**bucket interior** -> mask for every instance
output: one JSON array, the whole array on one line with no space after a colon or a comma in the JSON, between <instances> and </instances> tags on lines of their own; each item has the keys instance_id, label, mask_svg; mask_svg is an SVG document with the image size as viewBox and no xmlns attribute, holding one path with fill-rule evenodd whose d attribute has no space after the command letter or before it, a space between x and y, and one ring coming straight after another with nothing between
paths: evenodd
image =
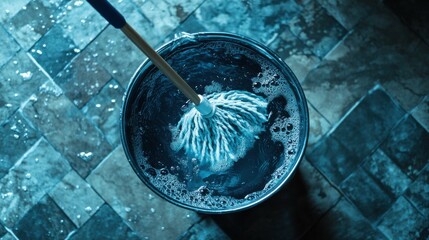
<instances>
[{"instance_id":1,"label":"bucket interior","mask_svg":"<svg viewBox=\"0 0 429 240\"><path fill-rule=\"evenodd\" d=\"M200 166L197 159L186 156L184 152L176 152L171 149L172 135L171 129L191 106L186 99L165 76L160 73L149 61L144 62L134 76L127 90L121 116L122 128L122 142L129 161L138 176L148 187L167 200L180 206L206 213L226 213L248 208L264 200L278 190L291 176L303 155L307 141L309 126L307 104L302 90L296 78L288 66L264 46L241 36L219 33L201 33L178 38L161 47L158 51L177 72L198 93L203 95L221 91L241 90L257 94L268 100L269 121L264 124L265 131L261 133L252 148L227 171L215 172Z\"/></svg>"}]
</instances>

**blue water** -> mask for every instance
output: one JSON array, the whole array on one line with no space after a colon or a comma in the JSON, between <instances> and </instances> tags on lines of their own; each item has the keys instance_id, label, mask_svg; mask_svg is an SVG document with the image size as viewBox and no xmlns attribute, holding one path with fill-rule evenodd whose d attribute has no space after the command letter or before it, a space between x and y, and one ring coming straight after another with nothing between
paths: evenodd
<instances>
[{"instance_id":1,"label":"blue water","mask_svg":"<svg viewBox=\"0 0 429 240\"><path fill-rule=\"evenodd\" d=\"M263 126L264 130L243 158L234 164L230 169L220 172L212 172L209 167L201 166L197 160L185 155L183 151L175 152L170 148L172 137L170 129L175 126L189 106L186 99L164 76L154 69L144 76L144 80L135 99L134 117L129 125L138 126L132 137L135 144L132 150L136 158L140 160L139 165L147 181L153 184L155 190L160 192L187 205L194 206L204 209L219 208L226 208L244 203L251 198L259 197L258 192L263 192L276 184L271 184L274 179L280 179L283 172L278 169L287 169L294 156L297 145L297 139L300 127L296 125L300 118L295 116L298 110L292 106L295 100L292 92L288 93L281 86L288 86L287 77L279 73L273 74L273 68L266 59L257 58L254 52L242 46L234 44L233 48L227 47L219 42L193 44L188 48L184 48L169 55L163 55L174 69L200 94L206 94L212 91L242 90L255 93L265 98L269 101L268 107L269 119Z\"/></svg>"}]
</instances>

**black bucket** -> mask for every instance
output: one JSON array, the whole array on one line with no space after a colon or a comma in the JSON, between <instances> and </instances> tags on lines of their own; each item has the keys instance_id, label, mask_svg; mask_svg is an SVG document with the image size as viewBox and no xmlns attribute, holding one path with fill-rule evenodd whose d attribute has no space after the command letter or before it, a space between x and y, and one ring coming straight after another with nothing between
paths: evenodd
<instances>
[{"instance_id":1,"label":"black bucket","mask_svg":"<svg viewBox=\"0 0 429 240\"><path fill-rule=\"evenodd\" d=\"M269 121L264 125L265 130L245 156L233 165L228 171L214 172L198 167L198 160L188 157L182 152L174 152L170 146L172 139L171 129L179 120L188 106L186 98L148 61L143 62L132 78L125 95L121 116L121 138L125 152L132 167L140 179L152 190L163 198L179 206L204 213L229 213L249 208L265 200L277 191L290 179L303 156L307 143L309 128L309 121L307 105L304 94L298 81L293 73L285 63L264 45L244 37L225 33L200 33L183 35L161 47L158 52L200 95L218 91L239 90L251 92L262 96L268 100Z\"/></svg>"}]
</instances>

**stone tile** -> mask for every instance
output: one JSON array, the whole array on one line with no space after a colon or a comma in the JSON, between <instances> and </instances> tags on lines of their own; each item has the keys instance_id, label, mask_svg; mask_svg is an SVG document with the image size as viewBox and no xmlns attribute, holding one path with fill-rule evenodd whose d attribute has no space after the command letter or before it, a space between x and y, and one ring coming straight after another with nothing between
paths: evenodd
<instances>
[{"instance_id":1,"label":"stone tile","mask_svg":"<svg viewBox=\"0 0 429 240\"><path fill-rule=\"evenodd\" d=\"M122 97L124 93L124 89L120 86L118 82L114 80L112 80L106 84L99 94L94 97L82 110L83 113L98 126L98 128L102 130L107 140L113 146L117 146L120 142L120 113L122 106Z\"/></svg>"},{"instance_id":2,"label":"stone tile","mask_svg":"<svg viewBox=\"0 0 429 240\"><path fill-rule=\"evenodd\" d=\"M83 177L86 177L91 170L110 152L112 148L101 133L62 93L60 88L50 80L40 87L39 92L33 99L26 103L23 109L24 114L44 135L57 151L61 152L70 163L73 168Z\"/></svg>"},{"instance_id":3,"label":"stone tile","mask_svg":"<svg viewBox=\"0 0 429 240\"><path fill-rule=\"evenodd\" d=\"M207 32L207 30L200 22L197 18L195 14L191 14L173 31L173 33L180 34L181 32L192 33L203 32Z\"/></svg>"},{"instance_id":4,"label":"stone tile","mask_svg":"<svg viewBox=\"0 0 429 240\"><path fill-rule=\"evenodd\" d=\"M15 236L11 233L8 232L8 233L1 237L0 239L3 240L15 240L17 239L16 236Z\"/></svg>"},{"instance_id":5,"label":"stone tile","mask_svg":"<svg viewBox=\"0 0 429 240\"><path fill-rule=\"evenodd\" d=\"M72 59L76 54L80 51L73 41L66 35L63 29L60 25L54 25L31 49L30 53L34 58L47 72L51 77L55 77Z\"/></svg>"},{"instance_id":6,"label":"stone tile","mask_svg":"<svg viewBox=\"0 0 429 240\"><path fill-rule=\"evenodd\" d=\"M145 17L143 13L145 11L151 11L155 13L166 12L166 5L165 1L160 2L159 5L163 5L163 9L158 9L158 7L153 6L153 3L147 3L150 1L129 1L113 0L115 1L110 1L113 6L118 9L125 18L131 27L132 26L153 48L169 33L155 27L156 22L152 22L149 18ZM125 37L120 30L116 30L116 34L124 38L113 38L112 40L119 44L118 40L120 39L122 42ZM151 8L146 10L141 9L142 5ZM130 40L126 39L125 43L131 43ZM166 20L162 20L162 22L169 20L167 18ZM118 45L119 48L122 45ZM159 27L161 27L161 23Z\"/></svg>"},{"instance_id":7,"label":"stone tile","mask_svg":"<svg viewBox=\"0 0 429 240\"><path fill-rule=\"evenodd\" d=\"M82 108L93 96L97 94L100 90L111 78L110 74L100 65L89 51L84 51L73 59L69 65L54 78L54 80L62 89L64 93L78 108Z\"/></svg>"},{"instance_id":8,"label":"stone tile","mask_svg":"<svg viewBox=\"0 0 429 240\"><path fill-rule=\"evenodd\" d=\"M207 217L195 224L182 235L179 239L182 240L198 240L202 239L209 240L215 240L217 239L228 240L230 239L218 226L211 218Z\"/></svg>"},{"instance_id":9,"label":"stone tile","mask_svg":"<svg viewBox=\"0 0 429 240\"><path fill-rule=\"evenodd\" d=\"M381 80L383 85L390 94L397 99L403 108L408 111L415 107L429 92L429 81L426 80L429 74L429 70L424 63L429 61L429 45L426 44L412 32L407 28L401 24L400 20L396 16L392 16L391 11L385 10L384 11L373 15L365 19L364 25L369 25L370 28L376 29L379 33L377 41L384 44L385 47L382 47L372 56L380 59L373 63L385 69L386 73L381 76Z\"/></svg>"},{"instance_id":10,"label":"stone tile","mask_svg":"<svg viewBox=\"0 0 429 240\"><path fill-rule=\"evenodd\" d=\"M92 186L126 223L133 230L137 232L142 237L148 237L151 239L169 239L176 238L198 220L198 216L193 212L173 205L157 196L146 187L139 179L132 169L123 151L122 147L118 147L88 176L87 180Z\"/></svg>"},{"instance_id":11,"label":"stone tile","mask_svg":"<svg viewBox=\"0 0 429 240\"><path fill-rule=\"evenodd\" d=\"M306 200L314 204L314 210L316 214L322 215L333 206L336 204L340 197L339 193L327 180L323 175L304 158L301 162L299 166L299 174L301 174L302 181L304 182L304 187L306 190Z\"/></svg>"},{"instance_id":12,"label":"stone tile","mask_svg":"<svg viewBox=\"0 0 429 240\"><path fill-rule=\"evenodd\" d=\"M144 54L128 39L121 33L121 31L109 26L88 46L88 51L92 54L93 60L101 64L113 77L119 81L122 87L126 87L132 76L139 66L146 58Z\"/></svg>"},{"instance_id":13,"label":"stone tile","mask_svg":"<svg viewBox=\"0 0 429 240\"><path fill-rule=\"evenodd\" d=\"M303 11L288 23L292 33L305 43L317 56L322 57L326 55L343 37L347 32L334 18L330 16L326 10L320 6L321 5L314 1L306 5Z\"/></svg>"},{"instance_id":14,"label":"stone tile","mask_svg":"<svg viewBox=\"0 0 429 240\"><path fill-rule=\"evenodd\" d=\"M429 133L429 95L424 98L424 100L412 111L412 115Z\"/></svg>"},{"instance_id":15,"label":"stone tile","mask_svg":"<svg viewBox=\"0 0 429 240\"><path fill-rule=\"evenodd\" d=\"M203 0L190 0L182 1L178 0L160 1L155 0L143 1L133 0L139 9L150 22L151 28L157 29L156 33L151 33L152 35L156 34L158 39L158 43L175 29L192 13L205 1Z\"/></svg>"},{"instance_id":16,"label":"stone tile","mask_svg":"<svg viewBox=\"0 0 429 240\"><path fill-rule=\"evenodd\" d=\"M47 80L47 76L36 66L24 52L20 51L5 65L0 70L0 124L10 117L21 105L25 101L34 93L38 91L39 86L43 84Z\"/></svg>"},{"instance_id":17,"label":"stone tile","mask_svg":"<svg viewBox=\"0 0 429 240\"><path fill-rule=\"evenodd\" d=\"M327 136L317 144L311 152L307 156L308 160L317 168L331 181L338 185L354 171L357 167L360 164L361 160L355 156L355 154L349 151L345 146L332 136Z\"/></svg>"},{"instance_id":18,"label":"stone tile","mask_svg":"<svg viewBox=\"0 0 429 240\"><path fill-rule=\"evenodd\" d=\"M429 141L429 133L424 129L421 126L412 116L408 116L398 124L391 132L385 142L381 145L381 149L394 161L398 164L401 168L410 178L415 179L418 174L429 161L429 151L427 144Z\"/></svg>"},{"instance_id":19,"label":"stone tile","mask_svg":"<svg viewBox=\"0 0 429 240\"><path fill-rule=\"evenodd\" d=\"M362 19L374 11L378 3L382 1L378 0L321 0L317 0L328 12L332 16L348 30L350 30Z\"/></svg>"},{"instance_id":20,"label":"stone tile","mask_svg":"<svg viewBox=\"0 0 429 240\"><path fill-rule=\"evenodd\" d=\"M99 208L104 202L85 180L82 179L75 171L71 171L48 193L56 203L65 213L77 227L81 227Z\"/></svg>"},{"instance_id":21,"label":"stone tile","mask_svg":"<svg viewBox=\"0 0 429 240\"><path fill-rule=\"evenodd\" d=\"M23 8L12 18L5 25L5 26L13 36L23 49L27 50L33 46L55 23L60 9L57 8L63 4L64 0L38 0L36 1L31 1Z\"/></svg>"},{"instance_id":22,"label":"stone tile","mask_svg":"<svg viewBox=\"0 0 429 240\"><path fill-rule=\"evenodd\" d=\"M3 240L4 235L8 234L7 233L6 229L0 224L0 236Z\"/></svg>"},{"instance_id":23,"label":"stone tile","mask_svg":"<svg viewBox=\"0 0 429 240\"><path fill-rule=\"evenodd\" d=\"M34 145L40 136L38 132L23 118L21 112L16 112L12 117L7 120L4 124L0 126L0 136L3 136L0 140L0 179L5 175L6 175L10 168L21 158L24 153Z\"/></svg>"},{"instance_id":24,"label":"stone tile","mask_svg":"<svg viewBox=\"0 0 429 240\"><path fill-rule=\"evenodd\" d=\"M15 240L16 239L12 234L8 233L6 233L6 234L2 236L0 234L0 239L3 240Z\"/></svg>"},{"instance_id":25,"label":"stone tile","mask_svg":"<svg viewBox=\"0 0 429 240\"><path fill-rule=\"evenodd\" d=\"M401 119L405 115L405 111L398 106L381 88L377 87L372 89L367 96L350 110L351 111L335 130L332 135L340 141L352 152L361 159L365 158L374 148L380 144L389 133L389 132Z\"/></svg>"},{"instance_id":26,"label":"stone tile","mask_svg":"<svg viewBox=\"0 0 429 240\"><path fill-rule=\"evenodd\" d=\"M411 182L411 181L391 159L381 150L377 149L378 150L366 159L362 166L368 173L377 183L380 187L394 199L398 197L407 189Z\"/></svg>"},{"instance_id":27,"label":"stone tile","mask_svg":"<svg viewBox=\"0 0 429 240\"><path fill-rule=\"evenodd\" d=\"M106 204L101 206L101 207L90 220L73 234L70 238L71 240L78 239L129 239L140 239L137 234L133 232L113 210Z\"/></svg>"},{"instance_id":28,"label":"stone tile","mask_svg":"<svg viewBox=\"0 0 429 240\"><path fill-rule=\"evenodd\" d=\"M20 46L16 43L12 36L10 36L8 32L0 25L0 46L2 46L0 49L0 67L2 66L10 60L15 54L17 52L20 50Z\"/></svg>"},{"instance_id":29,"label":"stone tile","mask_svg":"<svg viewBox=\"0 0 429 240\"><path fill-rule=\"evenodd\" d=\"M62 179L62 178L71 169L69 163L56 151L52 147L46 140L42 138L11 168L7 175L0 179L1 192L0 207L0 222L10 228L14 226L16 222L22 218L53 186Z\"/></svg>"},{"instance_id":30,"label":"stone tile","mask_svg":"<svg viewBox=\"0 0 429 240\"><path fill-rule=\"evenodd\" d=\"M337 122L353 105L359 99L377 83L381 83L388 93L398 100L401 106L407 111L419 103L422 98L429 92L429 82L425 76L429 75L429 69L421 63L429 61L429 47L423 44L415 35L402 25L400 21L389 12L380 10L363 21L334 48L316 68L310 72L302 85L308 100L314 105L317 110L333 124Z\"/></svg>"},{"instance_id":31,"label":"stone tile","mask_svg":"<svg viewBox=\"0 0 429 240\"><path fill-rule=\"evenodd\" d=\"M386 239L386 237L376 229L374 229L371 225L361 214L355 207L346 200L342 198L335 207L334 207L301 239L360 239Z\"/></svg>"},{"instance_id":32,"label":"stone tile","mask_svg":"<svg viewBox=\"0 0 429 240\"><path fill-rule=\"evenodd\" d=\"M76 228L73 224L55 203L46 195L43 199L28 212L18 223L14 228L14 231L17 237L21 239L64 239Z\"/></svg>"},{"instance_id":33,"label":"stone tile","mask_svg":"<svg viewBox=\"0 0 429 240\"><path fill-rule=\"evenodd\" d=\"M214 1L205 1L195 12L196 17L203 26L210 31L231 32L249 37L261 42L267 44L278 35L279 30L283 26L301 11L303 7L296 1L263 1L259 0L251 2L245 1L228 1L216 0Z\"/></svg>"},{"instance_id":34,"label":"stone tile","mask_svg":"<svg viewBox=\"0 0 429 240\"><path fill-rule=\"evenodd\" d=\"M340 186L343 191L348 198L358 207L364 216L372 222L376 222L382 214L388 210L391 206L392 200L377 184L361 167L346 179L343 182Z\"/></svg>"},{"instance_id":35,"label":"stone tile","mask_svg":"<svg viewBox=\"0 0 429 240\"><path fill-rule=\"evenodd\" d=\"M427 221L404 197L400 197L393 205L391 209L387 212L381 220L378 226L378 229L391 239L424 239L429 236L420 236L425 227L427 227Z\"/></svg>"},{"instance_id":36,"label":"stone tile","mask_svg":"<svg viewBox=\"0 0 429 240\"><path fill-rule=\"evenodd\" d=\"M63 7L64 15L57 21L64 31L64 34L70 38L74 42L78 48L82 50L89 43L107 26L107 22L99 13L94 10L90 4L85 1L79 0L71 0Z\"/></svg>"},{"instance_id":37,"label":"stone tile","mask_svg":"<svg viewBox=\"0 0 429 240\"><path fill-rule=\"evenodd\" d=\"M278 193L259 205L254 207L250 210L231 214L219 215L213 215L212 217L227 234L233 239L297 239L310 229L328 210L336 204L340 197L338 192L313 166L303 159L294 177Z\"/></svg>"},{"instance_id":38,"label":"stone tile","mask_svg":"<svg viewBox=\"0 0 429 240\"><path fill-rule=\"evenodd\" d=\"M310 130L308 142L307 147L307 151L311 151L316 143L328 132L331 127L331 125L312 105L308 103L309 114L310 120Z\"/></svg>"},{"instance_id":39,"label":"stone tile","mask_svg":"<svg viewBox=\"0 0 429 240\"><path fill-rule=\"evenodd\" d=\"M313 53L309 47L304 44L301 40L291 33L288 27L285 27L279 30L280 34L275 40L268 46L273 50L280 56L291 69L294 73L299 81L303 82L310 70L314 68L321 60Z\"/></svg>"},{"instance_id":40,"label":"stone tile","mask_svg":"<svg viewBox=\"0 0 429 240\"><path fill-rule=\"evenodd\" d=\"M30 0L17 0L15 1L0 1L0 21L3 22L7 22L7 20L11 18L15 15L24 7L25 7L28 2L30 2Z\"/></svg>"},{"instance_id":41,"label":"stone tile","mask_svg":"<svg viewBox=\"0 0 429 240\"><path fill-rule=\"evenodd\" d=\"M415 182L411 184L405 194L410 201L416 206L419 211L421 211L426 218L429 218L429 190L428 192L429 186L429 165L427 165L425 169L420 174L417 178Z\"/></svg>"}]
</instances>

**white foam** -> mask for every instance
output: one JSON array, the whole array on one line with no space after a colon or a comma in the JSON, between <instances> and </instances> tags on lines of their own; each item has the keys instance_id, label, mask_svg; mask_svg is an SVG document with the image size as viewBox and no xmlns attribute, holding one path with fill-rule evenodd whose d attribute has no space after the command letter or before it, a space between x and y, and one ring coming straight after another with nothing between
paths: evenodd
<instances>
[{"instance_id":1,"label":"white foam","mask_svg":"<svg viewBox=\"0 0 429 240\"><path fill-rule=\"evenodd\" d=\"M296 156L296 150L299 145L299 131L301 127L301 119L297 103L293 92L290 88L288 81L273 67L263 59L258 60L261 66L261 74L251 79L254 84L253 91L256 93L264 94L269 102L280 96L284 97L288 101L285 110L289 113L290 117L286 118L277 117L269 130L272 136L273 142L281 142L284 148L280 157L283 164L271 174L271 180L267 182L262 190L249 193L241 199L225 196L214 195L212 190L203 185L196 189L189 190L187 184L179 180L178 176L171 174L162 175L158 169L154 169L157 176L153 176L145 172L146 176L153 185L164 194L184 204L203 209L229 209L232 207L243 206L263 196L277 186L286 176L289 171L292 163ZM234 55L242 54L250 58L255 59L255 55L240 47L230 47L225 54ZM205 87L205 94L215 92L221 91L225 88L219 83L214 82L210 85ZM205 48L225 48L225 44L220 43L207 44ZM145 160L141 162L145 169L152 168ZM194 163L197 167L193 169L193 174L198 175L199 171L198 164ZM193 160L182 157L179 162L185 163ZM172 149L178 148L173 140ZM287 129L289 125L293 125L291 129ZM284 127L285 131L281 131ZM292 153L287 151L292 150Z\"/></svg>"}]
</instances>

